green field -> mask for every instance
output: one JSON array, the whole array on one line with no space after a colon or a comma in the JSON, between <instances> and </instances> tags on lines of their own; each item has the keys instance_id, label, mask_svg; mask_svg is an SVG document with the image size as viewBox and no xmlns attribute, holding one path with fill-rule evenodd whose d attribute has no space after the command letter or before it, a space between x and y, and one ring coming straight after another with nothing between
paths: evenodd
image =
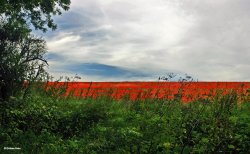
<instances>
[{"instance_id":1,"label":"green field","mask_svg":"<svg viewBox=\"0 0 250 154\"><path fill-rule=\"evenodd\" d=\"M88 99L66 98L56 96L48 92L34 92L24 99L12 97L9 101L1 102L1 114L0 141L1 149L0 153L51 153L55 154L68 153L250 153L250 106L249 102L237 102L237 95L234 93L224 96L219 95L211 100L199 100L188 104L184 104L179 100L162 100L158 99L148 100L138 100L132 101L125 98L119 101L104 97L96 99L86 98ZM7 147L16 147L21 149L9 150L3 149Z\"/></svg>"}]
</instances>

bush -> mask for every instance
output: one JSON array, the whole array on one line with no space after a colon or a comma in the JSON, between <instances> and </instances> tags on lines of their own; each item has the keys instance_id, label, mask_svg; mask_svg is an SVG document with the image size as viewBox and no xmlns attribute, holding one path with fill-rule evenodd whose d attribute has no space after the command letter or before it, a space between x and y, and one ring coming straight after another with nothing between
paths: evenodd
<instances>
[{"instance_id":1,"label":"bush","mask_svg":"<svg viewBox=\"0 0 250 154\"><path fill-rule=\"evenodd\" d=\"M8 108L2 109L1 116L0 138L1 152L6 153L3 147L20 147L22 153L249 153L250 141L250 107L249 103L237 104L237 99L236 94L232 93L225 96L209 101L197 101L192 103L186 104L176 100L161 100L157 99L145 100L126 100L116 101L110 98L82 99L69 98L65 99L61 98L55 99L51 96L44 97L43 94L31 95L24 100L13 99L15 102L7 104L21 104L16 106L9 105Z\"/></svg>"}]
</instances>

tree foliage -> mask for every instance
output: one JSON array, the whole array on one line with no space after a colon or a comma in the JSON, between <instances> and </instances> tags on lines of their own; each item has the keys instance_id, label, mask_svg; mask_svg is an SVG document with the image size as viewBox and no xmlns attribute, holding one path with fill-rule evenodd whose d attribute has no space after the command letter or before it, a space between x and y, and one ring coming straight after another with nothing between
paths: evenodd
<instances>
[{"instance_id":1,"label":"tree foliage","mask_svg":"<svg viewBox=\"0 0 250 154\"><path fill-rule=\"evenodd\" d=\"M63 10L69 10L70 0L1 0L0 3L0 100L7 100L11 96L15 95L19 92L22 87L23 81L26 80L32 81L38 79L40 75L45 73L44 68L48 64L44 56L46 52L46 42L41 38L32 35L32 26L36 29L45 32L49 29L56 30L56 25L51 17L54 15L61 15Z\"/></svg>"},{"instance_id":2,"label":"tree foliage","mask_svg":"<svg viewBox=\"0 0 250 154\"><path fill-rule=\"evenodd\" d=\"M1 0L0 3L0 12L1 16L3 16L9 21L18 21L20 25L21 24L24 25L28 25L32 24L35 28L36 29L41 30L45 33L49 27L53 30L57 29L56 28L56 25L53 20L52 17L54 15L61 15L62 11L65 10L69 10L70 0Z\"/></svg>"},{"instance_id":3,"label":"tree foliage","mask_svg":"<svg viewBox=\"0 0 250 154\"><path fill-rule=\"evenodd\" d=\"M24 80L32 80L38 77L44 70L44 66L46 66L47 62L44 57L44 55L46 52L46 45L44 40L40 38L34 36L30 34L24 34L25 28L21 27L17 27L9 23L2 22L0 26L0 67L0 77L1 81L0 85L1 89L1 98L5 99L9 96L14 95L19 91L22 86Z\"/></svg>"}]
</instances>

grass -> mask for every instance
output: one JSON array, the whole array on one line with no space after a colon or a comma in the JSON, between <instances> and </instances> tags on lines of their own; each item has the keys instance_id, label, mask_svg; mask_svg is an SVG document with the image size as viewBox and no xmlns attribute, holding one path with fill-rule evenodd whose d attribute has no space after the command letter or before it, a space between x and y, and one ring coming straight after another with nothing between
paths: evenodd
<instances>
[{"instance_id":1,"label":"grass","mask_svg":"<svg viewBox=\"0 0 250 154\"><path fill-rule=\"evenodd\" d=\"M56 95L48 91L44 92L33 89L31 94L24 99L12 97L8 102L1 102L1 107L0 148L0 153L88 153L250 153L250 105L247 101L239 103L237 99L237 95L233 92L225 96L218 96L211 100L201 100L186 104L184 104L179 100L148 99L142 100L130 100L125 98L121 100L115 100L109 97L102 97L95 99L87 98L81 99L70 97L66 98L60 97L60 92ZM4 147L20 147L20 150L4 150Z\"/></svg>"}]
</instances>

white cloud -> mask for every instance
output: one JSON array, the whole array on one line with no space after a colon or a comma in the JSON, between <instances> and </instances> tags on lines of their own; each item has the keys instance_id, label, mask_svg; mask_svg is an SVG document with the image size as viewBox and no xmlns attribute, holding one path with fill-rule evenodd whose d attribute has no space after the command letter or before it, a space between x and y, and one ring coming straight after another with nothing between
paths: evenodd
<instances>
[{"instance_id":1,"label":"white cloud","mask_svg":"<svg viewBox=\"0 0 250 154\"><path fill-rule=\"evenodd\" d=\"M52 37L47 37L48 47L51 52L64 56L64 64L82 63L91 62L117 66L129 69L135 69L149 73L162 75L168 71L188 73L193 75L201 80L249 80L250 74L248 71L250 67L249 61L250 57L249 47L250 25L250 12L249 1L245 0L234 1L230 0L213 1L209 0L200 1L196 0L187 1L181 0L136 0L132 1L118 0L72 0L72 7L67 16L58 18L59 30L55 32ZM51 69L53 70L54 65L52 61ZM64 23L69 27L63 27ZM60 22L62 26L60 29Z\"/></svg>"}]
</instances>

